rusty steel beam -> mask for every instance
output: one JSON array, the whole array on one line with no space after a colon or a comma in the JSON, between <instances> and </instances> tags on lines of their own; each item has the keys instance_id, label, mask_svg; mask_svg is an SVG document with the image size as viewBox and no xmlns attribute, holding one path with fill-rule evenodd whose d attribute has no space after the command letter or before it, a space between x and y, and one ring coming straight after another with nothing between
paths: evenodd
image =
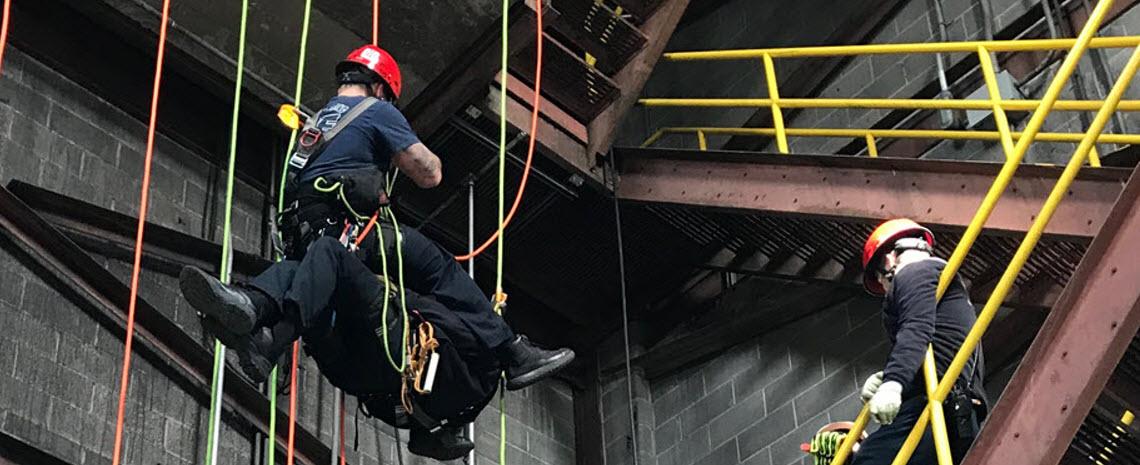
<instances>
[{"instance_id":1,"label":"rusty steel beam","mask_svg":"<svg viewBox=\"0 0 1140 465\"><path fill-rule=\"evenodd\" d=\"M588 156L607 152L614 141L623 119L636 102L651 73L691 0L667 0L641 24L641 30L648 40L643 49L620 71L612 77L622 94L589 124L589 145L587 151ZM593 166L586 174L599 179L603 177L601 167Z\"/></svg>"},{"instance_id":2,"label":"rusty steel beam","mask_svg":"<svg viewBox=\"0 0 1140 465\"><path fill-rule=\"evenodd\" d=\"M449 119L481 94L500 69L501 43L501 23L496 22L469 46L451 66L438 77L405 108L404 112L413 128L421 138L428 138L445 124ZM513 5L509 10L507 19L509 37L521 39L508 41L508 55L513 55L533 43L536 27L534 4L532 0L527 0ZM544 6L544 14L552 13L548 6Z\"/></svg>"},{"instance_id":3,"label":"rusty steel beam","mask_svg":"<svg viewBox=\"0 0 1140 465\"><path fill-rule=\"evenodd\" d=\"M968 162L796 155L792 156L735 152L705 152L669 149L620 149L617 153L620 165L617 196L624 201L681 205L778 214L872 222L894 217L908 217L925 224L964 229L999 170L1000 164ZM1082 171L1047 230L1046 235L1085 242L1099 230L1129 174L1128 169L1104 168ZM1059 167L1028 165L1021 167L987 224L987 232L1024 233L1063 168Z\"/></svg>"},{"instance_id":4,"label":"rusty steel beam","mask_svg":"<svg viewBox=\"0 0 1140 465\"><path fill-rule=\"evenodd\" d=\"M1103 227L1097 235L986 423L977 441L965 460L966 465L999 464L1005 465L1056 464L1061 459L1081 424L1089 413L1140 326L1140 262L1135 259L1135 240L1140 234L1140 170L1138 168L1118 199Z\"/></svg>"},{"instance_id":5,"label":"rusty steel beam","mask_svg":"<svg viewBox=\"0 0 1140 465\"><path fill-rule=\"evenodd\" d=\"M12 247L40 269L38 274L62 294L90 315L102 326L120 338L124 337L129 289L126 285L6 188L0 188L0 242ZM136 316L136 349L140 355L193 395L198 402L208 403L213 360L213 355L141 296L137 301ZM242 429L267 432L270 413L268 399L237 372L227 365L227 381L222 399L228 411L233 411ZM297 431L296 451L301 462L312 465L328 463L332 450L302 426ZM278 447L283 447L287 438L286 428L278 428ZM285 413L279 409L278 414L286 425L289 420Z\"/></svg>"}]
</instances>

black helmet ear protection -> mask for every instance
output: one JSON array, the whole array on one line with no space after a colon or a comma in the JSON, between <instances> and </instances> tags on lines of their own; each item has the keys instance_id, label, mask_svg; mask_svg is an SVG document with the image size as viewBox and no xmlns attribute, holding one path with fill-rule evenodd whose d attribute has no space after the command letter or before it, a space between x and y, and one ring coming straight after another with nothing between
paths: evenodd
<instances>
[{"instance_id":1,"label":"black helmet ear protection","mask_svg":"<svg viewBox=\"0 0 1140 465\"><path fill-rule=\"evenodd\" d=\"M337 83L343 85L348 84L357 84L370 85L381 81L380 76L362 65L353 63L348 66L338 66L336 70Z\"/></svg>"}]
</instances>

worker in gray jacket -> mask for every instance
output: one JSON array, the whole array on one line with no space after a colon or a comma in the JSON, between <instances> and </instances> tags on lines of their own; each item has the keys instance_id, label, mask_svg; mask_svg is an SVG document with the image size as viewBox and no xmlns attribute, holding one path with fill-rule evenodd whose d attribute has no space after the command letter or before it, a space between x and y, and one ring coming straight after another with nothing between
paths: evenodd
<instances>
[{"instance_id":1,"label":"worker in gray jacket","mask_svg":"<svg viewBox=\"0 0 1140 465\"><path fill-rule=\"evenodd\" d=\"M941 301L936 296L939 280L947 262L933 256L934 236L930 230L908 219L896 219L883 223L868 238L863 251L864 286L872 295L884 296L883 319L891 347L884 369L867 378L861 393L874 419L882 426L863 442L853 461L855 465L886 465L891 463L928 403L922 368L928 346L933 346L937 374L943 375L975 322L975 310L964 283L956 275ZM983 362L980 344L965 367L944 404L951 449L956 463L961 461L976 436L987 407L983 384ZM932 436L928 428L909 464L937 464Z\"/></svg>"}]
</instances>

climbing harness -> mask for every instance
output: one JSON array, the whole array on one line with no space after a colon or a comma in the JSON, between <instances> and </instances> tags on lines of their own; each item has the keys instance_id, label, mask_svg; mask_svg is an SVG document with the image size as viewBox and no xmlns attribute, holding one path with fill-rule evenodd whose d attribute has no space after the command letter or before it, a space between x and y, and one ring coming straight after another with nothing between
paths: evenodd
<instances>
[{"instance_id":1,"label":"climbing harness","mask_svg":"<svg viewBox=\"0 0 1140 465\"><path fill-rule=\"evenodd\" d=\"M135 316L137 304L145 223L149 204L149 191L151 166L153 159L157 120L157 114L165 52L165 46L170 14L170 0L164 0L161 16L158 43L158 47L153 84L146 146L135 243L124 345L124 353L120 379L120 386L112 460L112 465L119 465L121 461L124 419L127 393L128 389L134 330ZM6 0L3 27L6 32L9 14L9 5Z\"/></svg>"},{"instance_id":2,"label":"climbing harness","mask_svg":"<svg viewBox=\"0 0 1140 465\"><path fill-rule=\"evenodd\" d=\"M346 127L380 100L373 97L367 97L347 111L332 128L324 131L317 127L318 117L310 117L302 129L295 148L289 159L289 166L295 169L291 171L287 177L296 177L301 175L305 169L317 161L334 138Z\"/></svg>"}]
</instances>

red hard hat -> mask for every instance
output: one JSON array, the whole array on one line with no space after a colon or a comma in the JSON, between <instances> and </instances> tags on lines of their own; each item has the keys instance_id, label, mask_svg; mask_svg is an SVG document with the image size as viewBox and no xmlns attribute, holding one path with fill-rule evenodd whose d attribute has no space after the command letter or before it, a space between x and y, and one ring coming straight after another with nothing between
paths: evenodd
<instances>
[{"instance_id":1,"label":"red hard hat","mask_svg":"<svg viewBox=\"0 0 1140 465\"><path fill-rule=\"evenodd\" d=\"M356 65L361 65L378 75L382 81L388 85L396 98L400 97L402 85L401 72L395 59L385 50L374 45L365 45L351 52L346 59L337 64L335 72L338 76L352 69Z\"/></svg>"},{"instance_id":2,"label":"red hard hat","mask_svg":"<svg viewBox=\"0 0 1140 465\"><path fill-rule=\"evenodd\" d=\"M864 288L873 295L883 295L886 291L876 277L878 270L871 267L879 259L889 251L899 239L910 237L923 238L932 248L934 244L934 236L930 230L909 219L902 218L890 220L883 223L872 232L865 243L863 250L862 261L864 269Z\"/></svg>"}]
</instances>

